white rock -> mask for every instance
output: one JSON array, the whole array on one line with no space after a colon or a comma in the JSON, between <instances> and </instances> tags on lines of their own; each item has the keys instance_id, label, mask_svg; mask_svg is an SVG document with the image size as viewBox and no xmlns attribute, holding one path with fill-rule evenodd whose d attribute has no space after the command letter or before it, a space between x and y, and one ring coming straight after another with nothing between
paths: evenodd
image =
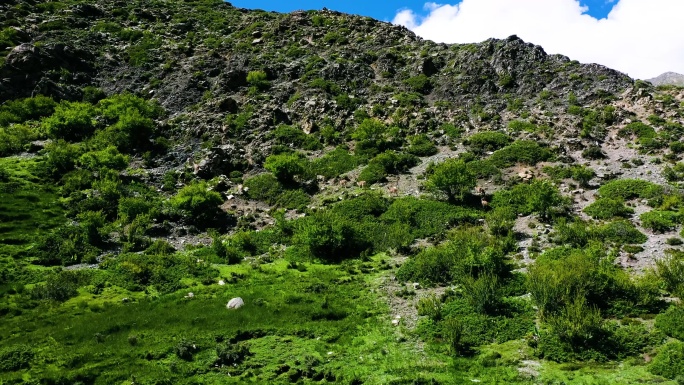
<instances>
[{"instance_id":1,"label":"white rock","mask_svg":"<svg viewBox=\"0 0 684 385\"><path fill-rule=\"evenodd\" d=\"M218 285L222 286L225 285L225 281L223 280L219 280Z\"/></svg>"},{"instance_id":2,"label":"white rock","mask_svg":"<svg viewBox=\"0 0 684 385\"><path fill-rule=\"evenodd\" d=\"M242 298L238 297L231 299L226 306L228 310L229 309L237 309L243 306L244 306L244 302Z\"/></svg>"}]
</instances>

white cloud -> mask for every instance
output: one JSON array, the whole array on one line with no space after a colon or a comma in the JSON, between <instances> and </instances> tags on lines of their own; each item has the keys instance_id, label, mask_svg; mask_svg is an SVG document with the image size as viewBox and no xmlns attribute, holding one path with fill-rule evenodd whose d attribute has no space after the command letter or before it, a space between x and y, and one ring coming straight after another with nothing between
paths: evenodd
<instances>
[{"instance_id":1,"label":"white cloud","mask_svg":"<svg viewBox=\"0 0 684 385\"><path fill-rule=\"evenodd\" d=\"M424 38L447 43L468 43L479 42L492 37L503 38L515 34L524 40L541 46L550 54L558 53L586 63L599 63L626 73L635 78L651 78L668 71L684 73L684 33L682 29L684 18L684 0L618 0L607 18L599 20L585 14L587 9L576 0L464 0L455 5L426 3L427 16L421 16L408 9L400 10L392 22L405 26Z\"/></svg>"}]
</instances>

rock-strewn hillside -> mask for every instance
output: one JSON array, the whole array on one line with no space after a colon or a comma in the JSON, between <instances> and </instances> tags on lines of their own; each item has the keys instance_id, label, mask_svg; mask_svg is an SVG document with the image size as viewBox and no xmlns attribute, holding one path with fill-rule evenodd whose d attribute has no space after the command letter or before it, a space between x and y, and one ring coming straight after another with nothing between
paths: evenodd
<instances>
[{"instance_id":1,"label":"rock-strewn hillside","mask_svg":"<svg viewBox=\"0 0 684 385\"><path fill-rule=\"evenodd\" d=\"M683 262L684 182L684 88L653 85L601 66L582 64L515 37L463 45L445 45L423 40L404 28L367 18L323 10L282 14L240 9L218 0L58 1L6 0L0 8L0 384L333 383L358 384L563 383L673 383L684 375L681 296L684 292Z\"/></svg>"}]
</instances>

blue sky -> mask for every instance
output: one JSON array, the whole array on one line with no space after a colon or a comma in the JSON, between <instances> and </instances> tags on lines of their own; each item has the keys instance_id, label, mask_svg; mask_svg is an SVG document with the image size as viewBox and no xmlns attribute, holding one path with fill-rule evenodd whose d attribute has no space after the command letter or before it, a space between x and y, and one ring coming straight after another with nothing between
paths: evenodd
<instances>
[{"instance_id":1,"label":"blue sky","mask_svg":"<svg viewBox=\"0 0 684 385\"><path fill-rule=\"evenodd\" d=\"M368 0L364 1L358 0L304 0L294 1L272 0L229 0L234 6L238 7L281 12L290 12L296 10L302 10L319 9L326 7L330 9L347 13L358 14L372 17L379 20L387 21L391 21L399 10L408 8L418 12L423 12L423 6L428 1L416 0L400 0L386 1ZM581 4L589 7L588 14L596 18L605 18L613 7L616 2L615 0L582 0ZM437 1L437 3L446 3L455 4L461 1Z\"/></svg>"}]
</instances>

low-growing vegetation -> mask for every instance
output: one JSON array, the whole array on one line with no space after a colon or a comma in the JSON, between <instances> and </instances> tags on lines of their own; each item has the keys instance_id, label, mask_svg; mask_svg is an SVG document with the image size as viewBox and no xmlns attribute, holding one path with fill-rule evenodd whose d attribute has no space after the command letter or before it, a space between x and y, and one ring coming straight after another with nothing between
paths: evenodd
<instances>
[{"instance_id":1,"label":"low-growing vegetation","mask_svg":"<svg viewBox=\"0 0 684 385\"><path fill-rule=\"evenodd\" d=\"M64 0L44 2L13 0L0 5L0 364L0 384L497 384L678 384L684 377L684 239L684 195L678 188L684 177L684 120L681 88L661 87L544 51L513 36L476 44L448 45L425 41L391 24L326 10L280 13L239 9L224 1L140 2Z\"/></svg>"}]
</instances>

